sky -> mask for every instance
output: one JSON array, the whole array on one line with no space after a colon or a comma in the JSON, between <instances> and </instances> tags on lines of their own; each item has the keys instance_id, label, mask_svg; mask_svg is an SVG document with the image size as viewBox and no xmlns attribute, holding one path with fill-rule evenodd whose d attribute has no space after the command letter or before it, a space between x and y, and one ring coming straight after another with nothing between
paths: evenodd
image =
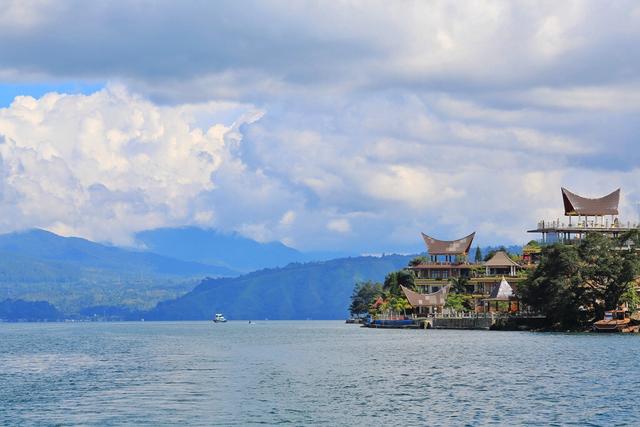
<instances>
[{"instance_id":1,"label":"sky","mask_svg":"<svg viewBox=\"0 0 640 427\"><path fill-rule=\"evenodd\" d=\"M191 225L238 233L260 241L279 241L302 250L329 250L355 253L410 252L422 249L420 231L448 241L474 232L479 245L522 244L536 236L525 233L542 219L562 219L561 185L587 197L599 197L621 186L621 220L638 222L640 186L640 3L633 1L298 1L1 1L0 10L0 233L35 227L120 245L136 245L134 233L145 229Z\"/></svg>"}]
</instances>

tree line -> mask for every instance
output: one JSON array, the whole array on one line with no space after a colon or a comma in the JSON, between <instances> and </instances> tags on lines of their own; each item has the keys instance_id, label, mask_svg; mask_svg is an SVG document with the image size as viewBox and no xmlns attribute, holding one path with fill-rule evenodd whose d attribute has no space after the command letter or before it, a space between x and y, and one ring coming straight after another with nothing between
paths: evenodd
<instances>
[{"instance_id":1,"label":"tree line","mask_svg":"<svg viewBox=\"0 0 640 427\"><path fill-rule=\"evenodd\" d=\"M356 283L351 299L350 312L353 317L362 317L368 314L396 313L397 314L404 313L411 308L409 303L401 289L401 286L415 290L415 278L412 271L403 269L387 274L383 283L368 281L360 282ZM380 304L376 307L372 307L380 297Z\"/></svg>"},{"instance_id":2,"label":"tree line","mask_svg":"<svg viewBox=\"0 0 640 427\"><path fill-rule=\"evenodd\" d=\"M522 303L546 316L548 325L551 329L578 330L587 327L594 321L602 318L605 310L615 309L625 303L629 305L631 310L635 310L638 303L638 297L636 291L636 278L640 271L640 258L637 248L640 248L640 231L634 230L616 239L611 238L595 233L590 233L577 244L569 245L558 243L542 247L540 262L518 289L518 293Z\"/></svg>"}]
</instances>

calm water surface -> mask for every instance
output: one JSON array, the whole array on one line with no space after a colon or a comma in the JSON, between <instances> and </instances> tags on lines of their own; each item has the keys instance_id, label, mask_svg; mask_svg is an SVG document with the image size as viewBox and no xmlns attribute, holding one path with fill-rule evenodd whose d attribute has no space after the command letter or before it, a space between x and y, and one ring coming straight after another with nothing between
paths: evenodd
<instances>
[{"instance_id":1,"label":"calm water surface","mask_svg":"<svg viewBox=\"0 0 640 427\"><path fill-rule=\"evenodd\" d=\"M266 321L251 325L243 321L217 325L210 322L150 323L0 324L0 425L242 425L286 423L296 425L453 425L512 424L640 425L640 388L638 382L640 336L605 336L585 334L538 334L522 332L369 330L339 322L283 322Z\"/></svg>"}]
</instances>

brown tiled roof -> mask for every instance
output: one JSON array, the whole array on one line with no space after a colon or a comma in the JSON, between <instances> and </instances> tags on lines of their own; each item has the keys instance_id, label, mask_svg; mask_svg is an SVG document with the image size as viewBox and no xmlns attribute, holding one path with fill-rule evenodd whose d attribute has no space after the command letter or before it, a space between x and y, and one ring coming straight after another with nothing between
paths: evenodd
<instances>
[{"instance_id":1,"label":"brown tiled roof","mask_svg":"<svg viewBox=\"0 0 640 427\"><path fill-rule=\"evenodd\" d=\"M620 188L607 195L600 198L590 199L574 194L565 188L561 188L566 216L576 216L583 215L587 216L604 215L618 215L618 208L620 193Z\"/></svg>"},{"instance_id":2,"label":"brown tiled roof","mask_svg":"<svg viewBox=\"0 0 640 427\"><path fill-rule=\"evenodd\" d=\"M475 231L469 235L458 240L448 241L439 240L422 233L421 234L430 255L467 255L469 251L475 235Z\"/></svg>"},{"instance_id":3,"label":"brown tiled roof","mask_svg":"<svg viewBox=\"0 0 640 427\"><path fill-rule=\"evenodd\" d=\"M502 251L498 251L487 261L483 264L487 267L503 267L520 266L511 259L506 252Z\"/></svg>"},{"instance_id":4,"label":"brown tiled roof","mask_svg":"<svg viewBox=\"0 0 640 427\"><path fill-rule=\"evenodd\" d=\"M408 300L412 307L416 308L419 307L442 306L444 305L450 286L451 285L447 285L443 287L438 291L428 294L421 294L411 290L403 286L401 288Z\"/></svg>"}]
</instances>

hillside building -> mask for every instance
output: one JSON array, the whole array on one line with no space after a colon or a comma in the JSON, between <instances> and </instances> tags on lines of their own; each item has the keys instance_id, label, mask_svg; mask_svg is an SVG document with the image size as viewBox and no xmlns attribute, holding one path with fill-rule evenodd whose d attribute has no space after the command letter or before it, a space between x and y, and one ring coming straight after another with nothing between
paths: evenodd
<instances>
[{"instance_id":1,"label":"hillside building","mask_svg":"<svg viewBox=\"0 0 640 427\"><path fill-rule=\"evenodd\" d=\"M541 243L548 244L559 242L571 244L581 240L589 233L600 233L615 238L638 226L629 222L623 223L619 218L619 210L620 188L607 195L597 198L587 198L576 194L565 188L561 188L561 192L566 220L560 222L559 218L555 220L541 220L535 229L528 230L529 233L541 233Z\"/></svg>"},{"instance_id":2,"label":"hillside building","mask_svg":"<svg viewBox=\"0 0 640 427\"><path fill-rule=\"evenodd\" d=\"M424 293L433 293L437 292L450 282L450 280L460 277L471 277L471 271L474 266L468 262L468 255L476 232L474 232L465 237L455 240L448 241L436 239L421 232L422 237L427 249L428 262L408 267L408 269L413 271L416 278L415 283L418 291Z\"/></svg>"},{"instance_id":3,"label":"hillside building","mask_svg":"<svg viewBox=\"0 0 640 427\"><path fill-rule=\"evenodd\" d=\"M466 294L473 297L473 302L476 312L494 311L495 304L491 306L490 297L499 290L506 276L513 286L525 278L519 274L522 267L510 258L506 252L498 251L487 262L469 263L468 256L476 232L456 240L440 240L422 233L421 234L427 250L426 262L406 267L414 273L416 292L403 287L402 289L407 299L414 309L414 313L424 314L441 313L444 309L444 305L453 281L459 280L464 288ZM516 297L511 295L512 301Z\"/></svg>"}]
</instances>

